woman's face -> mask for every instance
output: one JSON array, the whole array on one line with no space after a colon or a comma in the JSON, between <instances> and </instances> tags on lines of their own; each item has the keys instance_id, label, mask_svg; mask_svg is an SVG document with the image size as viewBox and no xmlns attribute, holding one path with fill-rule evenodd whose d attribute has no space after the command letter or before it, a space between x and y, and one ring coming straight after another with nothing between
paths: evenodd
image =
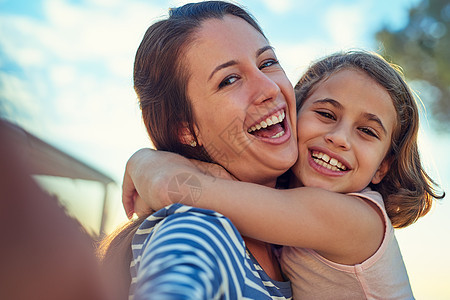
<instances>
[{"instance_id":1,"label":"woman's face","mask_svg":"<svg viewBox=\"0 0 450 300\"><path fill-rule=\"evenodd\" d=\"M196 122L198 142L205 147L210 156L240 180L273 186L277 177L290 168L297 159L296 129L294 125L296 120L295 109L295 98L292 86L278 62L274 52L265 38L244 20L234 16L226 16L222 19L211 19L204 22L185 53L186 64L190 73L187 89L187 93L193 108Z\"/></svg>"}]
</instances>

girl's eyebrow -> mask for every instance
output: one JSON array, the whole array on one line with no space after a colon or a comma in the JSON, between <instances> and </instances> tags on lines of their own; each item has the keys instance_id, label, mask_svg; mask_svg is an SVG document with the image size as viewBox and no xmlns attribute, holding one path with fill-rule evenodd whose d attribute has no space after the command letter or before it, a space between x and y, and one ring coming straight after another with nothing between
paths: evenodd
<instances>
[{"instance_id":1,"label":"girl's eyebrow","mask_svg":"<svg viewBox=\"0 0 450 300\"><path fill-rule=\"evenodd\" d=\"M208 81L213 77L215 73L222 69L238 64L236 60L231 60L229 61L224 63L217 66L211 73L208 78ZM261 48L256 51L256 57L258 57L268 50L273 50L273 47L269 45L268 45Z\"/></svg>"},{"instance_id":2,"label":"girl's eyebrow","mask_svg":"<svg viewBox=\"0 0 450 300\"><path fill-rule=\"evenodd\" d=\"M325 98L323 99L319 99L314 101L313 104L330 104L335 107L339 109L343 109L343 106L337 101L333 99L329 98Z\"/></svg>"},{"instance_id":3,"label":"girl's eyebrow","mask_svg":"<svg viewBox=\"0 0 450 300\"><path fill-rule=\"evenodd\" d=\"M386 135L387 131L381 120L377 115L369 113L363 113L362 116L368 120L376 122L381 128ZM329 104L333 106L338 109L343 109L343 106L337 101L333 99L327 98L323 98L325 99L319 99L313 102L313 104Z\"/></svg>"},{"instance_id":4,"label":"girl's eyebrow","mask_svg":"<svg viewBox=\"0 0 450 300\"><path fill-rule=\"evenodd\" d=\"M367 119L371 121L373 121L379 124L384 133L387 134L387 131L384 126L381 120L377 115L369 113L364 113L363 116Z\"/></svg>"}]
</instances>

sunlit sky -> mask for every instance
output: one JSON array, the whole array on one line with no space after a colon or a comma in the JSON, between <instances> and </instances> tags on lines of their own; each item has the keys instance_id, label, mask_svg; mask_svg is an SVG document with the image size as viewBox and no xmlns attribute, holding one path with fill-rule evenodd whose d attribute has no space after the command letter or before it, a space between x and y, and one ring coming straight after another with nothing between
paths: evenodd
<instances>
[{"instance_id":1,"label":"sunlit sky","mask_svg":"<svg viewBox=\"0 0 450 300\"><path fill-rule=\"evenodd\" d=\"M133 152L150 144L141 121L137 100L132 87L132 68L135 51L147 27L156 20L166 15L168 8L188 1L138 0L29 0L0 0L0 108L2 115L46 141L108 174L120 183L126 161ZM247 7L257 19L274 47L290 79L294 84L312 60L341 49L356 48L379 50L382 46L375 41L373 34L383 26L395 30L407 25L408 9L418 3L418 0L379 0L375 1L339 0L243 0L237 2ZM415 295L418 299L450 299L450 206L445 198L431 213L407 229L396 230ZM450 136L438 135L430 124L422 122L421 150L427 168L444 188L449 192L450 162L447 152L450 146Z\"/></svg>"}]
</instances>

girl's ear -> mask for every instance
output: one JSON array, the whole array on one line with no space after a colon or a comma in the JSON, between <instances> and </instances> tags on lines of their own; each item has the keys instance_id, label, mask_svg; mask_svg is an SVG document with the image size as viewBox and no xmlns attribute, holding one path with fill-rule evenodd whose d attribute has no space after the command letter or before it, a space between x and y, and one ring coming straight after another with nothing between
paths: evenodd
<instances>
[{"instance_id":1,"label":"girl's ear","mask_svg":"<svg viewBox=\"0 0 450 300\"><path fill-rule=\"evenodd\" d=\"M182 122L178 132L180 142L186 145L191 145L189 146L195 147L197 146L197 142L194 134L192 134L187 123L186 122ZM201 143L199 138L198 137L198 131L196 126L194 124L194 129L196 133L197 139L199 143L201 147Z\"/></svg>"},{"instance_id":2,"label":"girl's ear","mask_svg":"<svg viewBox=\"0 0 450 300\"><path fill-rule=\"evenodd\" d=\"M381 163L379 167L373 177L371 181L372 184L376 184L380 183L385 176L389 170L392 160L391 158L385 158Z\"/></svg>"}]
</instances>

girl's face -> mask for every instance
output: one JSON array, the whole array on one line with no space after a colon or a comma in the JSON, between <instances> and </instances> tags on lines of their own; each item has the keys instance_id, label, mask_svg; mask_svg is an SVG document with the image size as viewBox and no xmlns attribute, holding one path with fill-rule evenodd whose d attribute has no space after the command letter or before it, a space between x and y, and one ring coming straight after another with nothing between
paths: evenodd
<instances>
[{"instance_id":1,"label":"girl's face","mask_svg":"<svg viewBox=\"0 0 450 300\"><path fill-rule=\"evenodd\" d=\"M205 147L210 156L240 180L273 186L277 177L290 168L297 159L296 130L294 125L296 120L295 105L295 98L292 86L278 62L274 52L265 38L249 24L240 18L226 15L223 19L212 19L205 21L199 30L194 36L194 40L185 52L185 56L190 75L187 87L187 93L193 107L199 143Z\"/></svg>"},{"instance_id":2,"label":"girl's face","mask_svg":"<svg viewBox=\"0 0 450 300\"><path fill-rule=\"evenodd\" d=\"M383 87L363 72L352 69L346 69L337 72L315 86L298 113L298 136L299 158L293 168L296 177L306 186L323 188L328 190L342 193L355 192L362 190L371 182L375 184L379 183L389 168L389 162L384 160L391 145L391 139L396 123L396 112L390 95Z\"/></svg>"}]
</instances>

